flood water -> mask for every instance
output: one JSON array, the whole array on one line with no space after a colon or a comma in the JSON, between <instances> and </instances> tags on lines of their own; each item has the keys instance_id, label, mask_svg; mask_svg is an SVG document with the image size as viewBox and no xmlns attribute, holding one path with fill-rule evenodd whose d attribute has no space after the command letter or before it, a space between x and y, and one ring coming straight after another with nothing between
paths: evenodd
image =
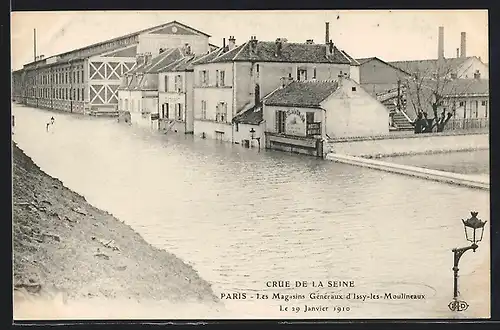
<instances>
[{"instance_id":1,"label":"flood water","mask_svg":"<svg viewBox=\"0 0 500 330\"><path fill-rule=\"evenodd\" d=\"M461 219L470 216L470 211L477 210L480 218L489 221L489 192L435 182L291 154L244 148L240 146L171 133L166 135L120 124L113 119L95 118L56 113L15 105L13 110L16 120L14 141L48 174L58 178L69 188L83 195L93 205L109 212L130 225L152 244L175 254L193 266L203 278L212 283L215 293L246 293L246 299L223 300L233 317L328 318L415 318L460 317L447 308L453 293L453 248L466 245ZM476 252L465 253L460 264L460 294L471 307L460 316L489 317L489 228L488 224L484 238ZM425 294L423 300L309 300L310 292L329 293L383 294L387 292ZM308 288L267 288L266 281L307 281ZM270 298L275 293L304 294L306 299L283 301ZM328 280L355 281L355 288L327 288ZM330 307L328 312L303 312L304 305ZM46 133L45 124L52 115L56 120L53 131ZM269 299L256 299L256 293L269 295ZM323 283L324 288L312 287L312 281ZM291 306L300 306L300 313L290 312ZM280 311L280 305L289 307L289 311Z\"/></svg>"}]
</instances>

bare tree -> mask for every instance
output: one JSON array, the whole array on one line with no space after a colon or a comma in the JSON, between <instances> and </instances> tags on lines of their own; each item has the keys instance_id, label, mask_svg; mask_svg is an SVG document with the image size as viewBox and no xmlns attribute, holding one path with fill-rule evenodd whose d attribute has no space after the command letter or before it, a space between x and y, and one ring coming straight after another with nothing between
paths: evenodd
<instances>
[{"instance_id":1,"label":"bare tree","mask_svg":"<svg viewBox=\"0 0 500 330\"><path fill-rule=\"evenodd\" d=\"M461 77L457 77L456 68L452 65L452 61L443 59L435 61L435 65L427 68L418 67L418 64L414 67L409 66L403 69L412 74L403 82L406 92L406 96L416 113L416 117L412 124L415 128L415 133L442 132L449 121L453 116L456 109L447 109L443 108L445 99L452 95L456 97L466 92L466 90L459 91L454 81ZM428 111L432 111L433 118L429 118Z\"/></svg>"}]
</instances>

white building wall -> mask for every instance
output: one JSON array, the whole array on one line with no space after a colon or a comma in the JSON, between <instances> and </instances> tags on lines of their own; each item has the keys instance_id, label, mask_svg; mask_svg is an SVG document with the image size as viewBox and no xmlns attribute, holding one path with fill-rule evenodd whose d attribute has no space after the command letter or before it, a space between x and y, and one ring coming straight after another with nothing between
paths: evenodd
<instances>
[{"instance_id":1,"label":"white building wall","mask_svg":"<svg viewBox=\"0 0 500 330\"><path fill-rule=\"evenodd\" d=\"M389 111L379 102L369 94L359 85L350 80L342 79L340 88L328 98L322 102L322 106L326 111L326 133L330 138L341 137L371 136L389 134Z\"/></svg>"},{"instance_id":2,"label":"white building wall","mask_svg":"<svg viewBox=\"0 0 500 330\"><path fill-rule=\"evenodd\" d=\"M250 144L250 147L258 147L259 145L258 140L254 138L261 138L260 139L260 145L261 149L265 149L265 133L264 135L265 128L265 124L263 121L260 125L240 124L234 126L234 143L244 144L243 140L248 140ZM253 140L252 141L250 131L253 128L255 131Z\"/></svg>"}]
</instances>

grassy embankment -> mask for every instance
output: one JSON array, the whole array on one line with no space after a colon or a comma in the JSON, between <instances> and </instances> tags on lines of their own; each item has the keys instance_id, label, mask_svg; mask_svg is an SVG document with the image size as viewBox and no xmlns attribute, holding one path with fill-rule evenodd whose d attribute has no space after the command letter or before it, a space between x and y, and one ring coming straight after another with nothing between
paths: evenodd
<instances>
[{"instance_id":1,"label":"grassy embankment","mask_svg":"<svg viewBox=\"0 0 500 330\"><path fill-rule=\"evenodd\" d=\"M173 302L217 302L209 283L199 277L194 269L175 256L163 250L157 249L149 244L128 226L111 215L88 204L83 197L63 186L62 182L47 175L13 143L13 247L14 279L14 303L25 300L29 297L62 294L65 300L70 299L93 298L147 300L167 300Z\"/></svg>"}]
</instances>

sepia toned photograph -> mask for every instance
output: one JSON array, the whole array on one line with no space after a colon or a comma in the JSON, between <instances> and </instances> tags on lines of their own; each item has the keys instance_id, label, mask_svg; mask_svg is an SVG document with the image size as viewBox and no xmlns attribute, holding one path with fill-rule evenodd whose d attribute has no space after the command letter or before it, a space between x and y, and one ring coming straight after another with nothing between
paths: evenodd
<instances>
[{"instance_id":1,"label":"sepia toned photograph","mask_svg":"<svg viewBox=\"0 0 500 330\"><path fill-rule=\"evenodd\" d=\"M11 83L13 320L127 320L316 319L333 320L380 319L465 319L490 318L490 207L488 10L298 10L290 11L75 11L11 12Z\"/></svg>"}]
</instances>

